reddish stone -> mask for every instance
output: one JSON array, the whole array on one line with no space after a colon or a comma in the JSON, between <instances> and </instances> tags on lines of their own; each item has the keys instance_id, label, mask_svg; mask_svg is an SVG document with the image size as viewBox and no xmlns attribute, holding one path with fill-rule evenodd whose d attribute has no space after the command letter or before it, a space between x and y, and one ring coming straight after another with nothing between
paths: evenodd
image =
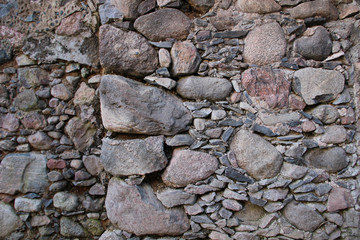
<instances>
[{"instance_id":1,"label":"reddish stone","mask_svg":"<svg viewBox=\"0 0 360 240\"><path fill-rule=\"evenodd\" d=\"M195 46L190 42L184 41L186 42L176 42L173 46L171 50L171 56L173 64L172 70L174 75L177 76L189 75L195 73L198 69L199 66L201 62L201 58Z\"/></svg>"},{"instance_id":2,"label":"reddish stone","mask_svg":"<svg viewBox=\"0 0 360 240\"><path fill-rule=\"evenodd\" d=\"M242 77L242 83L245 88L251 97L258 97L262 100L266 102L270 108L283 108L288 106L288 100L290 89L290 82L283 71L278 69L273 69L270 67L265 67L261 68L252 68L247 70L243 72Z\"/></svg>"},{"instance_id":3,"label":"reddish stone","mask_svg":"<svg viewBox=\"0 0 360 240\"><path fill-rule=\"evenodd\" d=\"M52 169L62 169L66 167L66 162L63 160L49 159L47 162L47 168Z\"/></svg>"},{"instance_id":4,"label":"reddish stone","mask_svg":"<svg viewBox=\"0 0 360 240\"><path fill-rule=\"evenodd\" d=\"M301 97L293 94L292 93L289 97L289 104L291 109L294 110L303 110L306 106L306 104Z\"/></svg>"},{"instance_id":5,"label":"reddish stone","mask_svg":"<svg viewBox=\"0 0 360 240\"><path fill-rule=\"evenodd\" d=\"M327 204L327 207L328 211L333 212L331 211L336 211L349 208L354 206L354 200L349 190L344 188L338 187L334 187L330 193Z\"/></svg>"},{"instance_id":6,"label":"reddish stone","mask_svg":"<svg viewBox=\"0 0 360 240\"><path fill-rule=\"evenodd\" d=\"M230 99L231 103L236 103L240 102L241 98L241 93L235 92L233 94L232 92Z\"/></svg>"},{"instance_id":7,"label":"reddish stone","mask_svg":"<svg viewBox=\"0 0 360 240\"><path fill-rule=\"evenodd\" d=\"M302 123L302 130L305 132L311 132L315 130L316 130L316 126L312 121L306 120L306 121Z\"/></svg>"},{"instance_id":8,"label":"reddish stone","mask_svg":"<svg viewBox=\"0 0 360 240\"><path fill-rule=\"evenodd\" d=\"M345 125L347 124L351 124L355 122L356 120L355 113L353 109L353 108L350 107L346 109L341 109L340 112L340 116L341 124Z\"/></svg>"},{"instance_id":9,"label":"reddish stone","mask_svg":"<svg viewBox=\"0 0 360 240\"><path fill-rule=\"evenodd\" d=\"M21 121L21 122L27 130L28 129L35 129L37 130L45 127L47 123L46 124L46 120L44 116L36 112L34 112L26 115Z\"/></svg>"},{"instance_id":10,"label":"reddish stone","mask_svg":"<svg viewBox=\"0 0 360 240\"><path fill-rule=\"evenodd\" d=\"M82 31L83 25L82 20L81 22L82 16L82 12L77 12L67 17L62 20L60 25L58 26L56 30L56 34L60 35L64 35L69 36L78 34Z\"/></svg>"},{"instance_id":11,"label":"reddish stone","mask_svg":"<svg viewBox=\"0 0 360 240\"><path fill-rule=\"evenodd\" d=\"M6 26L0 26L0 39L6 39L15 47L21 47L23 43L26 36L26 35Z\"/></svg>"},{"instance_id":12,"label":"reddish stone","mask_svg":"<svg viewBox=\"0 0 360 240\"><path fill-rule=\"evenodd\" d=\"M9 131L13 132L18 130L19 126L19 120L17 119L15 114L11 114L9 113L5 115L0 115L0 127Z\"/></svg>"},{"instance_id":13,"label":"reddish stone","mask_svg":"<svg viewBox=\"0 0 360 240\"><path fill-rule=\"evenodd\" d=\"M84 171L80 170L81 171L76 171L75 174L75 181L80 181L89 179L91 176L90 174Z\"/></svg>"}]
</instances>

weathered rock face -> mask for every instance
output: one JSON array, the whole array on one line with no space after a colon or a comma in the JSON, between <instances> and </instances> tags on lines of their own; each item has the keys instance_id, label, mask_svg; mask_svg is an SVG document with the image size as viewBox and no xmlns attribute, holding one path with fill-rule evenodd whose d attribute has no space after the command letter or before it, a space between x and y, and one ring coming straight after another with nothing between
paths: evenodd
<instances>
[{"instance_id":1,"label":"weathered rock face","mask_svg":"<svg viewBox=\"0 0 360 240\"><path fill-rule=\"evenodd\" d=\"M171 54L172 62L173 62L172 69L173 75L178 76L189 75L195 73L198 69L199 65L201 61L201 58L195 46L190 42L176 42L173 46L171 50Z\"/></svg>"},{"instance_id":2,"label":"weathered rock face","mask_svg":"<svg viewBox=\"0 0 360 240\"><path fill-rule=\"evenodd\" d=\"M104 75L102 79L100 87L100 97L102 118L105 128L111 131L118 132L145 134L158 134L171 135L186 130L191 120L191 116L189 112L183 105L180 99L157 88L144 85L133 80L113 75Z\"/></svg>"},{"instance_id":3,"label":"weathered rock face","mask_svg":"<svg viewBox=\"0 0 360 240\"><path fill-rule=\"evenodd\" d=\"M258 179L272 178L278 174L281 168L283 160L281 155L272 144L263 139L259 136L251 133L245 130L239 130L234 137L230 145L230 150L234 152L236 156L238 165L242 168L246 170L253 178Z\"/></svg>"},{"instance_id":4,"label":"weathered rock face","mask_svg":"<svg viewBox=\"0 0 360 240\"><path fill-rule=\"evenodd\" d=\"M5 239L5 235L6 236L20 227L21 227L22 223L20 219L16 214L13 208L9 205L1 201L0 202L0 237Z\"/></svg>"},{"instance_id":5,"label":"weathered rock face","mask_svg":"<svg viewBox=\"0 0 360 240\"><path fill-rule=\"evenodd\" d=\"M305 36L298 39L294 42L294 50L305 58L317 60L323 60L328 57L331 53L332 49L332 42L330 36L330 35L324 27L320 26L321 27L316 27L313 34L309 36Z\"/></svg>"},{"instance_id":6,"label":"weathered rock face","mask_svg":"<svg viewBox=\"0 0 360 240\"><path fill-rule=\"evenodd\" d=\"M169 188L165 190L156 194L157 197L165 207L169 208L186 204L194 204L196 200L196 196L183 191L178 189L171 189Z\"/></svg>"},{"instance_id":7,"label":"weathered rock face","mask_svg":"<svg viewBox=\"0 0 360 240\"><path fill-rule=\"evenodd\" d=\"M250 1L244 0L237 0L236 5L236 6L239 11L251 13L258 13L262 14L267 13L276 12L281 10L281 6L273 0L254 0Z\"/></svg>"},{"instance_id":8,"label":"weathered rock face","mask_svg":"<svg viewBox=\"0 0 360 240\"><path fill-rule=\"evenodd\" d=\"M38 108L38 103L37 98L33 89L26 89L18 94L18 95L14 100L14 101L13 105L19 109L24 111L28 111L35 110Z\"/></svg>"},{"instance_id":9,"label":"weathered rock face","mask_svg":"<svg viewBox=\"0 0 360 240\"><path fill-rule=\"evenodd\" d=\"M158 136L156 137L149 137L145 139L123 140L118 140L106 138L103 139L101 158L102 163L106 171L110 172L113 175L118 176L139 175L143 175L163 169L167 163L167 159L165 155L163 147L164 143L164 136Z\"/></svg>"},{"instance_id":10,"label":"weathered rock face","mask_svg":"<svg viewBox=\"0 0 360 240\"><path fill-rule=\"evenodd\" d=\"M216 0L188 0L188 2L194 9L202 12L206 12L207 11L214 5L215 1Z\"/></svg>"},{"instance_id":11,"label":"weathered rock face","mask_svg":"<svg viewBox=\"0 0 360 240\"><path fill-rule=\"evenodd\" d=\"M244 59L247 63L251 63L260 65L264 65L272 63L281 60L285 53L286 49L286 42L284 33L279 24L275 22L271 23L268 23L257 27L251 31L249 33L245 39L245 43L243 55Z\"/></svg>"},{"instance_id":12,"label":"weathered rock face","mask_svg":"<svg viewBox=\"0 0 360 240\"><path fill-rule=\"evenodd\" d=\"M331 144L337 144L345 142L347 138L347 134L346 130L343 126L339 125L333 125L325 128L325 133L321 136L320 141L324 143Z\"/></svg>"},{"instance_id":13,"label":"weathered rock face","mask_svg":"<svg viewBox=\"0 0 360 240\"><path fill-rule=\"evenodd\" d=\"M188 150L184 150L178 149L173 152L173 155L169 165L166 169L162 176L163 181L169 186L180 187L184 187L190 183L194 183L201 180L206 178L213 174L218 167L218 162L216 158L206 153L199 152Z\"/></svg>"},{"instance_id":14,"label":"weathered rock face","mask_svg":"<svg viewBox=\"0 0 360 240\"><path fill-rule=\"evenodd\" d=\"M305 102L309 105L313 105L322 102L326 102L335 99L339 93L341 93L344 87L345 80L343 75L339 72L334 70L329 70L310 68L305 68L295 72L294 77L293 87L296 92L301 95Z\"/></svg>"},{"instance_id":15,"label":"weathered rock face","mask_svg":"<svg viewBox=\"0 0 360 240\"><path fill-rule=\"evenodd\" d=\"M80 151L83 151L94 143L94 136L96 132L96 128L95 127L92 123L88 122L84 122L80 119L81 118L75 117L71 119L70 119L65 128L65 134L66 132L74 144L76 148Z\"/></svg>"},{"instance_id":16,"label":"weathered rock face","mask_svg":"<svg viewBox=\"0 0 360 240\"><path fill-rule=\"evenodd\" d=\"M51 148L52 144L52 140L46 133L42 132L39 131L34 134L29 136L28 139L30 145L36 149L43 150L47 150Z\"/></svg>"},{"instance_id":17,"label":"weathered rock face","mask_svg":"<svg viewBox=\"0 0 360 240\"><path fill-rule=\"evenodd\" d=\"M41 114L37 112L33 112L24 116L24 117L21 121L21 122L27 130L28 129L35 129L35 130L43 128L47 125L45 117ZM13 122L16 123L16 121Z\"/></svg>"},{"instance_id":18,"label":"weathered rock face","mask_svg":"<svg viewBox=\"0 0 360 240\"><path fill-rule=\"evenodd\" d=\"M354 200L350 192L350 190L344 188L338 187L334 187L331 191L328 199L327 206L327 210L331 212L349 208L354 206Z\"/></svg>"},{"instance_id":19,"label":"weathered rock face","mask_svg":"<svg viewBox=\"0 0 360 240\"><path fill-rule=\"evenodd\" d=\"M157 53L144 37L137 33L130 31L125 31L114 27L110 25L103 25L100 27L99 38L99 52L101 65L109 71L113 71L119 73L125 73L132 76L139 77L149 74L155 71L158 64L158 57Z\"/></svg>"},{"instance_id":20,"label":"weathered rock face","mask_svg":"<svg viewBox=\"0 0 360 240\"><path fill-rule=\"evenodd\" d=\"M336 108L330 105L320 105L318 106L312 110L311 114L322 122L326 124L330 124L335 122L339 117L340 116L339 113Z\"/></svg>"},{"instance_id":21,"label":"weathered rock face","mask_svg":"<svg viewBox=\"0 0 360 240\"><path fill-rule=\"evenodd\" d=\"M0 127L9 131L14 132L18 130L19 128L19 120L17 119L15 114L7 113L9 114L1 114L0 117Z\"/></svg>"},{"instance_id":22,"label":"weathered rock face","mask_svg":"<svg viewBox=\"0 0 360 240\"><path fill-rule=\"evenodd\" d=\"M117 178L112 178L109 183L105 204L109 220L119 228L137 235L179 235L185 232L189 227L189 222L183 210L179 208L167 209L164 207L156 197L152 189L149 185L145 184L141 186L132 186Z\"/></svg>"},{"instance_id":23,"label":"weathered rock face","mask_svg":"<svg viewBox=\"0 0 360 240\"><path fill-rule=\"evenodd\" d=\"M334 5L332 4L330 0L314 0L316 1L305 2L300 4L289 11L292 18L306 18L318 16L324 17L329 19L336 20L338 17L338 11Z\"/></svg>"},{"instance_id":24,"label":"weathered rock face","mask_svg":"<svg viewBox=\"0 0 360 240\"><path fill-rule=\"evenodd\" d=\"M22 153L20 154L9 154L5 156L0 165L0 193L13 194L17 192L27 193L28 192L33 192L38 193L44 191L48 185L46 166L47 158L43 155L31 153Z\"/></svg>"},{"instance_id":25,"label":"weathered rock face","mask_svg":"<svg viewBox=\"0 0 360 240\"><path fill-rule=\"evenodd\" d=\"M49 75L45 70L38 68L20 68L18 71L18 78L20 82L24 87L28 88L33 87L33 88L37 87L41 85L47 85L49 82Z\"/></svg>"},{"instance_id":26,"label":"weathered rock face","mask_svg":"<svg viewBox=\"0 0 360 240\"><path fill-rule=\"evenodd\" d=\"M192 76L181 78L178 82L176 90L178 94L185 98L192 99L202 99L213 100L213 101L225 99L229 95L232 90L232 85L227 79L223 78L204 77Z\"/></svg>"},{"instance_id":27,"label":"weathered rock face","mask_svg":"<svg viewBox=\"0 0 360 240\"><path fill-rule=\"evenodd\" d=\"M285 207L283 213L286 219L292 224L301 230L313 232L324 220L324 218L314 210L306 205L298 202L292 201Z\"/></svg>"},{"instance_id":28,"label":"weathered rock face","mask_svg":"<svg viewBox=\"0 0 360 240\"><path fill-rule=\"evenodd\" d=\"M263 68L252 68L247 70L242 73L242 83L249 95L253 97L257 97L266 102L270 108L274 108L278 107L280 108L288 106L288 100L290 92L290 82L283 71L278 69L273 69L269 67Z\"/></svg>"},{"instance_id":29,"label":"weathered rock face","mask_svg":"<svg viewBox=\"0 0 360 240\"><path fill-rule=\"evenodd\" d=\"M305 162L307 166L323 169L329 172L335 172L339 171L344 168L348 165L346 158L346 154L344 150L342 148L338 147L333 147L335 148L321 149L314 149L310 151L305 154Z\"/></svg>"},{"instance_id":30,"label":"weathered rock face","mask_svg":"<svg viewBox=\"0 0 360 240\"><path fill-rule=\"evenodd\" d=\"M185 39L189 33L190 28L191 24L190 20L185 14L180 11L176 9L165 8L156 11L152 13L137 18L134 24L135 29L145 36L145 37L151 41L163 41L167 38L174 38L178 40Z\"/></svg>"}]
</instances>

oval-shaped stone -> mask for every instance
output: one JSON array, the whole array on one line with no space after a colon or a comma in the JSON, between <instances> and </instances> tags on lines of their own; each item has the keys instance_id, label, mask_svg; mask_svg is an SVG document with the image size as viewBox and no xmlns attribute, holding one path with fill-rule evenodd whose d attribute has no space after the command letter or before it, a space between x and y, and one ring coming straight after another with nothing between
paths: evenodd
<instances>
[{"instance_id":1,"label":"oval-shaped stone","mask_svg":"<svg viewBox=\"0 0 360 240\"><path fill-rule=\"evenodd\" d=\"M317 148L310 151L305 154L305 164L308 166L323 169L329 172L337 172L344 168L348 165L348 163L346 159L346 154L345 150L339 147L334 147L336 148L321 149Z\"/></svg>"}]
</instances>

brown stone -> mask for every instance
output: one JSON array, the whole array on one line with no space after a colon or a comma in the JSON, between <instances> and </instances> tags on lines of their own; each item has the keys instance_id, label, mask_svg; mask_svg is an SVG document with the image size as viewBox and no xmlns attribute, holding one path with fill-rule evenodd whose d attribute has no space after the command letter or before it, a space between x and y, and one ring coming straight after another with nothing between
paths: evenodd
<instances>
[{"instance_id":1,"label":"brown stone","mask_svg":"<svg viewBox=\"0 0 360 240\"><path fill-rule=\"evenodd\" d=\"M166 169L162 176L163 181L169 186L178 187L184 187L191 183L195 183L212 175L218 167L218 160L213 156L206 153L199 152L188 150L175 149L172 158L169 165Z\"/></svg>"},{"instance_id":2,"label":"brown stone","mask_svg":"<svg viewBox=\"0 0 360 240\"><path fill-rule=\"evenodd\" d=\"M273 0L250 0L252 1L244 0L237 0L236 4L236 8L240 11L242 12L255 13L264 14L266 13L277 12L281 10L281 6L278 3Z\"/></svg>"},{"instance_id":3,"label":"brown stone","mask_svg":"<svg viewBox=\"0 0 360 240\"><path fill-rule=\"evenodd\" d=\"M301 97L294 94L290 94L289 99L289 105L292 110L302 110L306 107L306 103L304 101Z\"/></svg>"},{"instance_id":4,"label":"brown stone","mask_svg":"<svg viewBox=\"0 0 360 240\"><path fill-rule=\"evenodd\" d=\"M60 35L64 35L68 36L75 35L79 34L84 28L82 20L82 17L83 13L81 12L76 12L61 20L61 24L57 27L56 32L56 34Z\"/></svg>"},{"instance_id":5,"label":"brown stone","mask_svg":"<svg viewBox=\"0 0 360 240\"><path fill-rule=\"evenodd\" d=\"M350 17L358 13L359 13L360 9L359 5L355 4L356 5L352 5L344 8L341 12L339 16L340 19L344 19L345 18Z\"/></svg>"},{"instance_id":6,"label":"brown stone","mask_svg":"<svg viewBox=\"0 0 360 240\"><path fill-rule=\"evenodd\" d=\"M91 146L94 141L94 136L96 132L96 128L95 127L92 123L88 122L84 122L80 119L77 117L73 117L75 118L70 119L65 128L65 132L70 138L74 144L76 148L80 151L84 151L87 148Z\"/></svg>"},{"instance_id":7,"label":"brown stone","mask_svg":"<svg viewBox=\"0 0 360 240\"><path fill-rule=\"evenodd\" d=\"M311 132L315 130L316 130L316 126L312 121L308 120L306 122L305 120L302 124L302 130L305 132Z\"/></svg>"},{"instance_id":8,"label":"brown stone","mask_svg":"<svg viewBox=\"0 0 360 240\"><path fill-rule=\"evenodd\" d=\"M302 3L295 7L289 10L291 17L296 18L302 18L300 19L318 16L324 17L331 20L336 20L338 17L338 12L336 7L332 4L330 0L314 0L316 1L311 1Z\"/></svg>"},{"instance_id":9,"label":"brown stone","mask_svg":"<svg viewBox=\"0 0 360 240\"><path fill-rule=\"evenodd\" d=\"M37 132L34 134L29 136L28 139L29 142L31 146L35 148L35 149L46 150L50 149L52 146L52 140L48 135L43 132Z\"/></svg>"},{"instance_id":10,"label":"brown stone","mask_svg":"<svg viewBox=\"0 0 360 240\"><path fill-rule=\"evenodd\" d=\"M331 212L346 209L354 206L354 200L351 194L351 192L347 189L335 186L331 191L328 199L327 206L327 210Z\"/></svg>"},{"instance_id":11,"label":"brown stone","mask_svg":"<svg viewBox=\"0 0 360 240\"><path fill-rule=\"evenodd\" d=\"M73 97L73 93L72 93L71 89L63 84L59 84L54 86L51 88L51 94L52 96L60 99L65 101L69 100Z\"/></svg>"},{"instance_id":12,"label":"brown stone","mask_svg":"<svg viewBox=\"0 0 360 240\"><path fill-rule=\"evenodd\" d=\"M190 42L185 41L187 42L176 42L173 46L171 50L171 56L173 64L172 69L173 74L176 76L190 75L196 72L201 62L201 58L195 46Z\"/></svg>"},{"instance_id":13,"label":"brown stone","mask_svg":"<svg viewBox=\"0 0 360 240\"><path fill-rule=\"evenodd\" d=\"M33 112L26 115L24 117L21 121L21 122L27 130L28 129L33 129L38 130L44 128L47 124L45 117L37 112Z\"/></svg>"},{"instance_id":14,"label":"brown stone","mask_svg":"<svg viewBox=\"0 0 360 240\"><path fill-rule=\"evenodd\" d=\"M46 164L48 168L52 170L53 169L62 169L66 167L66 162L63 160L49 159Z\"/></svg>"},{"instance_id":15,"label":"brown stone","mask_svg":"<svg viewBox=\"0 0 360 240\"><path fill-rule=\"evenodd\" d=\"M218 9L216 16L211 17L210 20L211 24L219 31L230 30L235 26L241 21L241 17L237 15L233 15L231 11L229 10Z\"/></svg>"},{"instance_id":16,"label":"brown stone","mask_svg":"<svg viewBox=\"0 0 360 240\"><path fill-rule=\"evenodd\" d=\"M325 128L325 133L321 136L320 141L324 143L331 144L338 144L346 141L347 137L347 132L345 128L341 125L332 125L334 126L329 126Z\"/></svg>"},{"instance_id":17,"label":"brown stone","mask_svg":"<svg viewBox=\"0 0 360 240\"><path fill-rule=\"evenodd\" d=\"M205 12L207 11L214 5L215 1L216 0L188 0L188 2L192 8L193 8L198 11Z\"/></svg>"},{"instance_id":18,"label":"brown stone","mask_svg":"<svg viewBox=\"0 0 360 240\"><path fill-rule=\"evenodd\" d=\"M86 83L82 82L80 85L79 89L76 92L74 96L74 103L75 105L90 104L93 102L95 95L95 90L92 88L88 87Z\"/></svg>"},{"instance_id":19,"label":"brown stone","mask_svg":"<svg viewBox=\"0 0 360 240\"><path fill-rule=\"evenodd\" d=\"M288 99L290 91L290 82L283 71L279 69L273 69L270 67L266 67L262 68L252 68L247 70L243 72L242 77L242 83L249 95L253 97L257 97L266 102L270 108L283 108L288 106Z\"/></svg>"}]
</instances>

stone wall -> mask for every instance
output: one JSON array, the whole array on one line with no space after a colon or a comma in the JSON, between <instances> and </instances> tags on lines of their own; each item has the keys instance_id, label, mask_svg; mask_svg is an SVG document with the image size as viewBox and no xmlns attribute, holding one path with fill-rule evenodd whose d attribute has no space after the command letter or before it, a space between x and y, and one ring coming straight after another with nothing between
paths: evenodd
<instances>
[{"instance_id":1,"label":"stone wall","mask_svg":"<svg viewBox=\"0 0 360 240\"><path fill-rule=\"evenodd\" d=\"M0 239L221 239L252 240L265 239L360 239L359 152L358 118L360 107L360 2L356 0L115 0L0 0L0 234Z\"/></svg>"}]
</instances>

